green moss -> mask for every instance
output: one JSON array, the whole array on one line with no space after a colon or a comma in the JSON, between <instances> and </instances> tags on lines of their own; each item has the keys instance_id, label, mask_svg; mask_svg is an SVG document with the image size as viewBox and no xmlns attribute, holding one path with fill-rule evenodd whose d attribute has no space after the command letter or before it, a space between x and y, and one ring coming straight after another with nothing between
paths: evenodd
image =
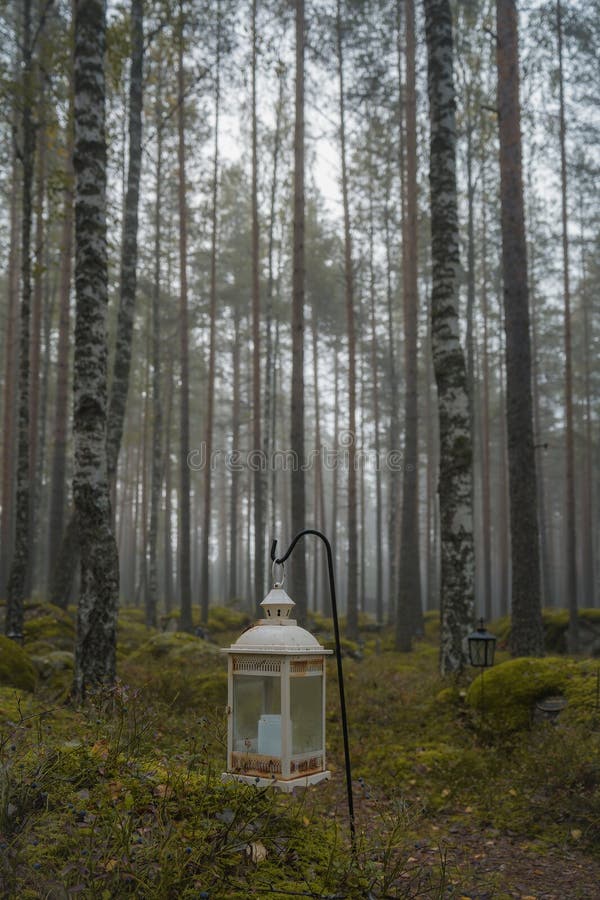
<instances>
[{"instance_id":1,"label":"green moss","mask_svg":"<svg viewBox=\"0 0 600 900\"><path fill-rule=\"evenodd\" d=\"M26 651L16 643L8 638L0 635L0 685L6 685L30 692L34 690L36 681L36 672Z\"/></svg>"},{"instance_id":2,"label":"green moss","mask_svg":"<svg viewBox=\"0 0 600 900\"><path fill-rule=\"evenodd\" d=\"M207 627L208 631L211 636L225 632L242 632L252 621L251 616L246 612L224 607L212 607L209 611Z\"/></svg>"},{"instance_id":3,"label":"green moss","mask_svg":"<svg viewBox=\"0 0 600 900\"><path fill-rule=\"evenodd\" d=\"M482 713L482 678L484 679L483 690L484 714L498 733L510 733L530 726L534 704L548 695L564 693L570 677L577 670L574 662L557 657L544 658L520 658L507 661L498 665L475 678L467 691L466 702L472 708Z\"/></svg>"},{"instance_id":4,"label":"green moss","mask_svg":"<svg viewBox=\"0 0 600 900\"><path fill-rule=\"evenodd\" d=\"M35 645L42 641L52 645L53 649L64 650L73 650L74 646L76 629L75 624L69 614L63 610L51 604L38 604L26 608L24 635L26 646Z\"/></svg>"},{"instance_id":5,"label":"green moss","mask_svg":"<svg viewBox=\"0 0 600 900\"><path fill-rule=\"evenodd\" d=\"M214 657L219 655L219 650L215 645L184 632L175 632L173 633L157 633L129 657L128 662L150 666L159 661L171 663L175 662L191 666L195 663L203 663L207 657Z\"/></svg>"},{"instance_id":6,"label":"green moss","mask_svg":"<svg viewBox=\"0 0 600 900\"><path fill-rule=\"evenodd\" d=\"M117 630L117 653L120 658L126 657L143 646L150 639L157 634L157 630L146 626L145 624L129 617L120 615Z\"/></svg>"}]
</instances>

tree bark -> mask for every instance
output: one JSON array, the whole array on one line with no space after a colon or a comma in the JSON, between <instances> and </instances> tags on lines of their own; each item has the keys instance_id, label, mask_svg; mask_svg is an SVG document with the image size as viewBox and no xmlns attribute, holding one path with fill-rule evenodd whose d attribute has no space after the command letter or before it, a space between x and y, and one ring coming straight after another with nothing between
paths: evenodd
<instances>
[{"instance_id":1,"label":"tree bark","mask_svg":"<svg viewBox=\"0 0 600 900\"><path fill-rule=\"evenodd\" d=\"M107 472L107 336L108 266L106 232L106 167L104 58L106 34L104 0L77 0L75 14L74 101L75 119L74 164L75 175L76 307L74 374L74 464L73 491L82 561L73 688L75 698L82 701L89 689L114 682L116 659L116 627L119 577L117 548L111 528L110 499Z\"/></svg>"},{"instance_id":2,"label":"tree bark","mask_svg":"<svg viewBox=\"0 0 600 900\"><path fill-rule=\"evenodd\" d=\"M461 670L466 663L465 639L473 624L474 569L472 498L472 453L465 362L459 338L458 302L459 298L459 246L456 177L456 144L455 99L452 68L453 52L452 20L449 0L425 0L426 33L428 53L428 87L431 125L430 164L432 262L432 349L438 396L440 443L439 493L441 526L441 674Z\"/></svg>"},{"instance_id":3,"label":"tree bark","mask_svg":"<svg viewBox=\"0 0 600 900\"><path fill-rule=\"evenodd\" d=\"M522 177L517 16L515 0L497 0L498 119L499 123L503 293L505 318L507 387L506 391L512 573L512 625L511 648L514 655L538 655L543 653L543 632L541 616L539 556L535 458L532 419L531 360Z\"/></svg>"},{"instance_id":4,"label":"tree bark","mask_svg":"<svg viewBox=\"0 0 600 900\"><path fill-rule=\"evenodd\" d=\"M290 447L296 461L291 474L291 527L294 535L306 527L306 511L304 454L304 309L305 287L304 208L304 55L305 39L304 0L296 0L295 9L296 63L294 151L294 210L293 233L292 342L291 432ZM298 621L303 622L306 616L307 593L306 560L304 545L301 541L295 550L292 571L292 591L296 604Z\"/></svg>"},{"instance_id":5,"label":"tree bark","mask_svg":"<svg viewBox=\"0 0 600 900\"><path fill-rule=\"evenodd\" d=\"M32 198L35 146L35 131L32 116L33 96L31 0L23 0L23 40L22 79L24 94L21 124L22 155L21 292L19 354L17 455L16 474L16 512L14 550L7 588L7 599L5 631L8 636L18 641L22 640L23 632L25 591L30 561L30 500L31 482L29 436L31 293L31 246Z\"/></svg>"}]
</instances>

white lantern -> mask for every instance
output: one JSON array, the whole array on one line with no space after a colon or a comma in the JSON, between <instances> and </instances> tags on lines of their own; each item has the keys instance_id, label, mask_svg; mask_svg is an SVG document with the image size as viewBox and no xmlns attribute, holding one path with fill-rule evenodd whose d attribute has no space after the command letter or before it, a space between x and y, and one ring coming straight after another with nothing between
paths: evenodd
<instances>
[{"instance_id":1,"label":"white lantern","mask_svg":"<svg viewBox=\"0 0 600 900\"><path fill-rule=\"evenodd\" d=\"M294 787L314 784L330 777L325 757L325 656L333 651L324 649L313 636L290 618L294 603L280 585L276 584L261 604L266 617L243 633L235 643L224 651L228 654L228 734L227 771L222 778L261 785L272 785L290 792Z\"/></svg>"}]
</instances>

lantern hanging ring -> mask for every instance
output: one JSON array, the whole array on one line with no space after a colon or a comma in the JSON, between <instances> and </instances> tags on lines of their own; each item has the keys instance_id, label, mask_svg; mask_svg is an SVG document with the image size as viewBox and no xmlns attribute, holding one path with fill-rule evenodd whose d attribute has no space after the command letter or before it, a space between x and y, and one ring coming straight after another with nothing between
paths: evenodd
<instances>
[{"instance_id":1,"label":"lantern hanging ring","mask_svg":"<svg viewBox=\"0 0 600 900\"><path fill-rule=\"evenodd\" d=\"M272 566L272 570L273 586L276 590L282 588L285 582L285 568L284 563L277 560L273 560ZM276 569L277 565L281 569L280 580L277 579L276 574Z\"/></svg>"}]
</instances>

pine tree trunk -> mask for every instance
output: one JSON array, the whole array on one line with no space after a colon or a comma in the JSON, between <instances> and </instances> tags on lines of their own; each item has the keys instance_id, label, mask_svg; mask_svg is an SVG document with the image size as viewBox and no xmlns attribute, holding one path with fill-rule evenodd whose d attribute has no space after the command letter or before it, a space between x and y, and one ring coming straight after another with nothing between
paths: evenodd
<instances>
[{"instance_id":1,"label":"pine tree trunk","mask_svg":"<svg viewBox=\"0 0 600 900\"><path fill-rule=\"evenodd\" d=\"M416 125L415 43L414 0L405 0L406 20L406 165L405 180L406 192L405 215L403 223L403 273L405 364L405 430L401 530L401 548L398 591L398 610L396 618L396 649L406 651L411 650L412 636L424 632L421 602L419 509L418 414L418 386L417 335L418 299L417 276L417 180Z\"/></svg>"},{"instance_id":2,"label":"pine tree trunk","mask_svg":"<svg viewBox=\"0 0 600 900\"><path fill-rule=\"evenodd\" d=\"M531 363L527 282L527 270L522 181L517 14L515 0L497 0L498 117L499 121L502 252L506 346L507 391L506 395L509 474L512 579L512 627L511 648L514 655L540 655L543 651L543 633L541 615L536 473L532 420Z\"/></svg>"},{"instance_id":3,"label":"pine tree trunk","mask_svg":"<svg viewBox=\"0 0 600 900\"><path fill-rule=\"evenodd\" d=\"M172 521L172 472L171 449L171 430L173 406L173 392L169 390L166 395L166 420L164 450L165 507L164 512L164 578L165 610L167 614L172 610L175 603L175 596L173 576ZM172 384L173 370L172 356L168 360L166 385Z\"/></svg>"},{"instance_id":4,"label":"pine tree trunk","mask_svg":"<svg viewBox=\"0 0 600 900\"><path fill-rule=\"evenodd\" d=\"M398 400L399 393L396 369L395 327L393 310L392 265L392 253L389 216L389 210L386 203L384 224L385 225L386 264L388 343L388 363L390 415L389 422L388 451L397 459L400 445L400 432ZM398 543L397 513L398 503L398 472L390 469L388 496L388 569L389 573L388 590L388 624L395 622L397 587L398 559L397 549Z\"/></svg>"},{"instance_id":5,"label":"pine tree trunk","mask_svg":"<svg viewBox=\"0 0 600 900\"><path fill-rule=\"evenodd\" d=\"M571 304L568 223L568 197L566 143L566 131L563 62L563 34L561 2L557 0L556 11L558 47L559 89L559 134L561 165L561 196L564 308L564 342L565 364L564 380L565 402L565 527L566 535L565 558L565 584L569 613L569 628L568 639L570 652L577 653L579 648L577 558L575 463L574 436L572 343L571 324Z\"/></svg>"},{"instance_id":6,"label":"pine tree trunk","mask_svg":"<svg viewBox=\"0 0 600 900\"><path fill-rule=\"evenodd\" d=\"M158 519L163 476L162 448L163 434L163 415L161 391L161 264L162 242L161 213L161 197L163 150L162 105L162 74L159 69L156 89L155 114L157 141L156 158L156 188L154 226L154 280L152 294L152 444L150 519L148 542L149 560L149 569L145 605L145 619L148 626L156 627L157 623L158 568L157 561Z\"/></svg>"},{"instance_id":7,"label":"pine tree trunk","mask_svg":"<svg viewBox=\"0 0 600 900\"><path fill-rule=\"evenodd\" d=\"M490 409L489 386L490 377L489 364L489 321L488 298L488 262L487 199L484 180L482 195L482 246L481 251L482 273L481 297L483 326L482 343L482 398L481 421L481 474L482 484L481 488L482 510L482 560L483 592L482 605L486 621L490 621L492 617L492 565L491 542L491 494L490 471ZM482 174L485 180L485 169Z\"/></svg>"},{"instance_id":8,"label":"pine tree trunk","mask_svg":"<svg viewBox=\"0 0 600 900\"><path fill-rule=\"evenodd\" d=\"M382 497L381 449L380 432L379 379L377 352L376 307L376 279L374 261L374 215L372 198L374 193L370 189L369 210L369 288L370 310L370 353L372 384L372 394L374 425L374 446L376 459L375 482L376 493L375 516L375 527L376 595L375 611L377 624L382 626L384 619L383 555Z\"/></svg>"},{"instance_id":9,"label":"pine tree trunk","mask_svg":"<svg viewBox=\"0 0 600 900\"><path fill-rule=\"evenodd\" d=\"M347 528L348 534L348 576L346 633L349 639L354 640L358 637L358 530L357 515L356 430L356 346L354 296L354 282L347 165L344 72L342 28L341 0L337 0L337 19L336 28L340 129L342 197L344 220L344 271L346 322L348 342L348 394L349 398L347 442L348 484L347 494L348 508Z\"/></svg>"},{"instance_id":10,"label":"pine tree trunk","mask_svg":"<svg viewBox=\"0 0 600 900\"><path fill-rule=\"evenodd\" d=\"M440 439L439 491L441 527L441 674L462 670L466 662L465 638L472 626L474 594L474 565L472 499L472 453L465 362L460 342L458 313L460 264L456 183L456 144L455 99L452 68L453 52L452 20L449 0L425 0L426 35L428 52L428 86L431 125L430 168L432 261L432 349L438 396Z\"/></svg>"},{"instance_id":11,"label":"pine tree trunk","mask_svg":"<svg viewBox=\"0 0 600 900\"><path fill-rule=\"evenodd\" d=\"M47 582L51 595L52 602L56 602L64 608L67 604L66 597L56 594L54 587L61 578L57 566L64 530L67 457L68 405L69 396L70 314L73 244L73 102L71 94L67 127L67 139L64 208L60 247L59 312L54 421L53 432L53 453L52 457L48 541L48 565Z\"/></svg>"},{"instance_id":12,"label":"pine tree trunk","mask_svg":"<svg viewBox=\"0 0 600 900\"><path fill-rule=\"evenodd\" d=\"M276 362L274 357L272 332L273 304L275 282L274 261L275 226L277 209L278 172L281 143L282 120L284 104L284 69L281 64L277 69L278 85L278 96L275 111L275 128L273 148L273 163L271 183L268 241L268 273L265 310L265 370L266 374L264 388L264 445L269 475L265 500L265 511L271 510L268 519L272 535L274 531L273 511L274 507L274 492L273 481L274 469L270 461L272 452L275 448L274 425L272 412L275 402L275 370Z\"/></svg>"},{"instance_id":13,"label":"pine tree trunk","mask_svg":"<svg viewBox=\"0 0 600 900\"><path fill-rule=\"evenodd\" d=\"M239 467L234 465L231 472L230 507L230 538L229 599L232 601L238 597L238 577L239 549ZM234 337L232 347L232 365L233 379L232 392L233 396L232 419L232 452L240 450L240 313L237 305L234 309Z\"/></svg>"},{"instance_id":14,"label":"pine tree trunk","mask_svg":"<svg viewBox=\"0 0 600 900\"><path fill-rule=\"evenodd\" d=\"M142 143L143 63L144 42L143 25L143 0L131 0L131 64L129 94L129 152L127 182L124 211L120 275L120 291L116 338L108 416L107 447L108 472L109 482L114 497L118 460L122 438L129 385L137 278L138 226L138 214Z\"/></svg>"},{"instance_id":15,"label":"pine tree trunk","mask_svg":"<svg viewBox=\"0 0 600 900\"><path fill-rule=\"evenodd\" d=\"M31 298L31 242L33 178L34 174L35 134L32 115L33 97L31 0L23 0L22 77L24 96L21 125L22 154L21 290L19 353L17 457L16 472L16 512L14 550L7 588L7 599L5 631L8 636L18 641L23 640L24 602L30 558L30 502L31 480L29 448L29 422Z\"/></svg>"},{"instance_id":16,"label":"pine tree trunk","mask_svg":"<svg viewBox=\"0 0 600 900\"><path fill-rule=\"evenodd\" d=\"M253 448L258 455L263 451L262 440L261 382L260 331L260 259L259 236L258 191L257 105L256 79L257 59L257 30L256 26L257 0L253 0L252 7L252 147L252 319L253 365L252 383L253 387L252 407L253 425ZM254 488L254 594L256 603L260 603L265 593L265 515L264 511L265 475L262 459L258 456L258 464L254 468L253 476Z\"/></svg>"},{"instance_id":17,"label":"pine tree trunk","mask_svg":"<svg viewBox=\"0 0 600 900\"><path fill-rule=\"evenodd\" d=\"M292 354L291 421L290 448L296 460L291 476L291 525L293 536L306 527L306 506L304 458L304 326L305 270L304 232L304 164L304 53L305 41L304 0L296 0L295 8L296 60L294 154L294 210L293 235ZM306 616L307 581L306 574L306 559L304 545L301 541L295 550L291 570L292 595L296 603L298 621L303 622Z\"/></svg>"},{"instance_id":18,"label":"pine tree trunk","mask_svg":"<svg viewBox=\"0 0 600 900\"><path fill-rule=\"evenodd\" d=\"M591 328L589 289L587 281L587 271L584 235L581 239L581 300L584 341L583 361L584 373L584 401L585 415L584 438L585 453L584 458L584 474L581 491L582 495L581 531L582 539L582 588L585 607L597 607L597 589L594 559L595 536L596 532L593 513L594 497L592 415L592 396L590 354L590 347L594 347L594 336ZM580 220L583 231L583 215Z\"/></svg>"},{"instance_id":19,"label":"pine tree trunk","mask_svg":"<svg viewBox=\"0 0 600 900\"><path fill-rule=\"evenodd\" d=\"M188 216L186 200L184 78L183 58L184 42L183 30L184 24L183 2L180 0L178 46L178 69L177 73L178 91L177 121L178 127L178 165L179 247L180 269L179 333L180 341L180 454L179 463L180 485L179 508L179 556L180 628L184 631L192 631L191 598L191 564L190 473L188 458L190 447L189 424L189 365L187 243Z\"/></svg>"},{"instance_id":20,"label":"pine tree trunk","mask_svg":"<svg viewBox=\"0 0 600 900\"><path fill-rule=\"evenodd\" d=\"M14 529L14 506L15 494L14 485L16 436L15 421L15 412L17 397L18 356L17 350L17 322L19 311L19 228L20 224L18 208L18 168L16 154L13 146L13 155L11 167L12 175L12 188L10 196L10 231L7 282L8 304L5 338L3 397L2 507L0 533L0 590L4 593L13 551Z\"/></svg>"},{"instance_id":21,"label":"pine tree trunk","mask_svg":"<svg viewBox=\"0 0 600 900\"><path fill-rule=\"evenodd\" d=\"M108 268L106 230L106 169L104 57L106 32L105 12L103 0L77 0L75 18L74 106L75 112L74 167L75 173L76 311L74 372L74 415L73 424L74 458L73 492L81 554L81 591L79 599L73 690L76 699L82 700L90 688L114 682L116 659L116 626L119 579L117 547L112 532L108 481L106 436L107 432L107 336Z\"/></svg>"},{"instance_id":22,"label":"pine tree trunk","mask_svg":"<svg viewBox=\"0 0 600 900\"><path fill-rule=\"evenodd\" d=\"M205 434L206 448L206 464L204 470L204 492L203 523L201 541L201 575L200 590L201 622L206 625L208 618L210 595L209 550L211 523L212 491L212 466L210 462L213 448L214 416L214 394L215 390L217 291L217 260L218 212L219 144L220 84L220 42L221 16L217 11L217 25L215 71L215 117L213 165L210 282L209 311L209 352Z\"/></svg>"},{"instance_id":23,"label":"pine tree trunk","mask_svg":"<svg viewBox=\"0 0 600 900\"><path fill-rule=\"evenodd\" d=\"M45 203L46 195L46 143L43 120L44 114L44 100L43 79L40 79L39 95L37 99L37 115L40 120L37 130L37 157L35 195L35 221L34 258L31 322L30 349L29 448L29 462L31 487L30 504L30 542L28 575L26 585L26 594L30 594L34 586L37 553L38 549L38 529L39 507L41 496L41 482L38 478L38 463L40 428L40 404L42 341L42 325L44 286Z\"/></svg>"}]
</instances>

